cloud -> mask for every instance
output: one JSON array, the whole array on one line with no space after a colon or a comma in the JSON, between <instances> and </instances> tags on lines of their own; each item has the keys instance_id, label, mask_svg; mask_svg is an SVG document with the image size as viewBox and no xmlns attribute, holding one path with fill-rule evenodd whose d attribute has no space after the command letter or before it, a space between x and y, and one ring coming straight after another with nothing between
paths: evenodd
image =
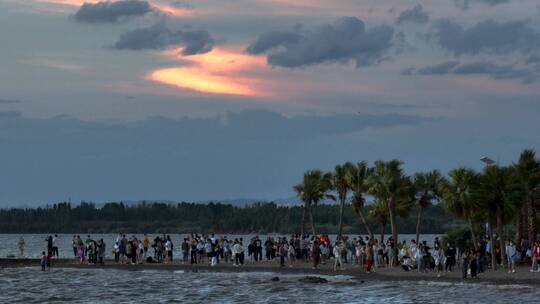
<instances>
[{"instance_id":1,"label":"cloud","mask_svg":"<svg viewBox=\"0 0 540 304\"><path fill-rule=\"evenodd\" d=\"M440 75L449 73L452 69L458 65L459 65L459 62L455 61L448 61L443 63L432 66L428 66L420 69L418 69L416 73L420 75Z\"/></svg>"},{"instance_id":2,"label":"cloud","mask_svg":"<svg viewBox=\"0 0 540 304\"><path fill-rule=\"evenodd\" d=\"M482 21L471 27L466 28L448 19L441 19L434 23L434 32L428 36L434 39L442 48L459 56L467 54L472 55L476 55L481 53L500 54L505 54L515 52L528 53L540 47L540 34L530 27L527 21L522 21L500 22L493 20Z\"/></svg>"},{"instance_id":3,"label":"cloud","mask_svg":"<svg viewBox=\"0 0 540 304\"><path fill-rule=\"evenodd\" d=\"M539 75L533 70L526 68L520 68L513 65L501 65L488 61L482 61L462 64L456 61L450 61L432 66L428 66L417 70L414 68L407 68L400 73L407 76L414 75L445 75L449 74L460 75L486 75L494 79L516 79L525 84L529 84L535 82Z\"/></svg>"},{"instance_id":4,"label":"cloud","mask_svg":"<svg viewBox=\"0 0 540 304\"><path fill-rule=\"evenodd\" d=\"M399 24L407 22L422 24L426 24L429 20L429 16L423 9L423 7L420 3L413 8L401 12L397 19L397 23Z\"/></svg>"},{"instance_id":5,"label":"cloud","mask_svg":"<svg viewBox=\"0 0 540 304\"><path fill-rule=\"evenodd\" d=\"M479 3L488 4L486 5L495 6L501 4L508 3L511 1L509 0L454 0L456 7L466 10L470 8L470 3L475 3L473 2Z\"/></svg>"},{"instance_id":6,"label":"cloud","mask_svg":"<svg viewBox=\"0 0 540 304\"><path fill-rule=\"evenodd\" d=\"M353 59L358 66L375 64L381 61L385 53L391 48L394 31L390 26L378 26L367 30L363 21L355 17L342 17L333 24L327 24L310 31L300 34L293 32L272 32L263 34L245 50L251 54L259 54L268 51L267 60L270 65L293 68L335 62L345 62Z\"/></svg>"},{"instance_id":7,"label":"cloud","mask_svg":"<svg viewBox=\"0 0 540 304\"><path fill-rule=\"evenodd\" d=\"M21 101L20 100L12 99L0 99L0 104L14 104L21 103Z\"/></svg>"},{"instance_id":8,"label":"cloud","mask_svg":"<svg viewBox=\"0 0 540 304\"><path fill-rule=\"evenodd\" d=\"M190 55L206 53L213 49L214 41L207 30L185 30L173 31L169 29L162 23L149 27L129 31L121 35L118 41L114 44L114 48L121 50L127 49L132 50L159 49L163 49L174 46L182 46L182 55Z\"/></svg>"},{"instance_id":9,"label":"cloud","mask_svg":"<svg viewBox=\"0 0 540 304\"><path fill-rule=\"evenodd\" d=\"M517 68L512 65L498 65L494 63L486 61L481 61L483 62L479 62L464 64L453 70L453 74L460 74L464 75L473 74L484 74L489 76L495 79L518 79L527 84L534 82L538 77L535 73L530 70L526 69L521 69Z\"/></svg>"},{"instance_id":10,"label":"cloud","mask_svg":"<svg viewBox=\"0 0 540 304\"><path fill-rule=\"evenodd\" d=\"M152 11L150 4L146 1L132 0L125 0L123 1L112 2L108 1L93 3L84 3L77 12L74 17L76 21L90 23L114 23L127 18L139 16L142 16Z\"/></svg>"},{"instance_id":11,"label":"cloud","mask_svg":"<svg viewBox=\"0 0 540 304\"><path fill-rule=\"evenodd\" d=\"M302 37L299 33L278 31L263 33L255 42L248 46L246 50L249 54L253 54L256 55L261 54L270 50L277 46L288 44L295 44L299 42Z\"/></svg>"}]
</instances>

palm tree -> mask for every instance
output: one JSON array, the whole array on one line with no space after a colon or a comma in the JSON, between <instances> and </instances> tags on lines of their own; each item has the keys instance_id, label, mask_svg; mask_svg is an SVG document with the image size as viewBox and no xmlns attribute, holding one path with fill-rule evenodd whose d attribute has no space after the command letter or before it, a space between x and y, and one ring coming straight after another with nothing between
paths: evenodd
<instances>
[{"instance_id":1,"label":"palm tree","mask_svg":"<svg viewBox=\"0 0 540 304\"><path fill-rule=\"evenodd\" d=\"M398 244L398 234L396 222L396 206L402 204L406 205L414 201L415 192L413 183L409 177L405 175L401 167L402 162L398 160L392 160L387 162L383 161L376 161L373 172L368 179L369 189L369 193L379 200L387 205L392 234L395 244Z\"/></svg>"},{"instance_id":2,"label":"palm tree","mask_svg":"<svg viewBox=\"0 0 540 304\"><path fill-rule=\"evenodd\" d=\"M305 172L301 183L293 187L294 190L304 203L303 207L301 223L301 234L304 235L305 216L306 210L308 213L310 218L310 222L313 235L316 235L313 217L313 207L316 207L319 202L323 199L333 197L327 193L331 188L331 174L325 174L319 170L313 170Z\"/></svg>"},{"instance_id":3,"label":"palm tree","mask_svg":"<svg viewBox=\"0 0 540 304\"><path fill-rule=\"evenodd\" d=\"M351 200L351 204L355 212L360 219L366 230L371 241L373 238L373 233L370 227L366 221L362 211L365 205L365 199L364 194L368 192L368 185L367 180L372 171L368 166L367 162L363 161L351 167L348 173L349 186L351 191L353 192L353 196Z\"/></svg>"},{"instance_id":4,"label":"palm tree","mask_svg":"<svg viewBox=\"0 0 540 304\"><path fill-rule=\"evenodd\" d=\"M526 149L521 154L518 162L515 166L521 182L525 196L525 203L522 208L522 213L517 217L519 222L523 223L523 225L518 225L518 230L523 230L519 228L526 227L528 239L532 241L536 240L537 236L535 199L536 193L540 184L540 162L536 158L535 150ZM525 231L520 231L522 235L519 238L523 237Z\"/></svg>"},{"instance_id":5,"label":"palm tree","mask_svg":"<svg viewBox=\"0 0 540 304\"><path fill-rule=\"evenodd\" d=\"M380 231L380 237L379 241L381 244L384 243L385 229L386 226L388 222L388 211L387 204L383 202L379 201L375 201L370 207L368 214L378 225L379 223ZM370 236L370 240L374 240L372 236Z\"/></svg>"},{"instance_id":6,"label":"palm tree","mask_svg":"<svg viewBox=\"0 0 540 304\"><path fill-rule=\"evenodd\" d=\"M344 208L348 193L350 189L349 180L348 176L353 167L352 163L347 162L343 165L337 165L332 175L332 188L337 194L339 201L339 208L338 231L338 235L337 239L340 240L342 239L343 223L343 218Z\"/></svg>"},{"instance_id":7,"label":"palm tree","mask_svg":"<svg viewBox=\"0 0 540 304\"><path fill-rule=\"evenodd\" d=\"M476 198L484 210L491 225L495 224L500 241L501 254L501 258L503 265L506 261L505 246L505 239L503 235L503 225L507 222L512 219L515 213L519 208L524 196L522 185L516 170L514 167L508 167L490 166L485 168L484 174L480 177L480 182L478 187L474 194Z\"/></svg>"},{"instance_id":8,"label":"palm tree","mask_svg":"<svg viewBox=\"0 0 540 304\"><path fill-rule=\"evenodd\" d=\"M375 222L379 224L380 230L380 238L379 240L381 244L384 242L385 228L389 218L389 212L387 204L383 202L376 199L370 207L368 214ZM412 200L399 200L395 207L395 216L404 218L407 217L414 203Z\"/></svg>"},{"instance_id":9,"label":"palm tree","mask_svg":"<svg viewBox=\"0 0 540 304\"><path fill-rule=\"evenodd\" d=\"M473 225L473 214L478 208L478 204L472 199L473 192L478 182L479 175L472 169L462 167L449 172L450 181L443 181L441 188L442 190L443 205L445 209L457 217L465 220L468 224L471 234L473 244L475 249L478 250L475 232ZM495 252L492 249L493 257Z\"/></svg>"},{"instance_id":10,"label":"palm tree","mask_svg":"<svg viewBox=\"0 0 540 304\"><path fill-rule=\"evenodd\" d=\"M417 173L414 177L414 181L415 187L418 193L418 198L417 202L418 210L417 222L416 231L416 243L419 244L420 229L421 219L423 210L427 208L435 201L439 201L441 196L439 191L442 183L444 182L444 178L443 178L438 170L434 170L426 173Z\"/></svg>"}]
</instances>

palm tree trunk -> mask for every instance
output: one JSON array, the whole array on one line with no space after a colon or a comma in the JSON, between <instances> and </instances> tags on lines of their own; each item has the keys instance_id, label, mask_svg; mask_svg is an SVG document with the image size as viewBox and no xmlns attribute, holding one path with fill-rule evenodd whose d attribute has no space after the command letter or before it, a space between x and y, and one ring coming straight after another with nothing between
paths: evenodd
<instances>
[{"instance_id":1,"label":"palm tree trunk","mask_svg":"<svg viewBox=\"0 0 540 304\"><path fill-rule=\"evenodd\" d=\"M394 207L394 202L393 198L388 201L388 205L390 221L391 228L393 240L396 245L398 244L398 235L397 228L395 220Z\"/></svg>"},{"instance_id":2,"label":"palm tree trunk","mask_svg":"<svg viewBox=\"0 0 540 304\"><path fill-rule=\"evenodd\" d=\"M492 270L496 270L497 267L495 249L495 242L493 232L493 226L491 222L489 225L489 233L491 242L491 246L490 251L491 249Z\"/></svg>"},{"instance_id":3,"label":"palm tree trunk","mask_svg":"<svg viewBox=\"0 0 540 304\"><path fill-rule=\"evenodd\" d=\"M342 239L343 223L343 216L344 212L345 198L340 198L340 205L339 216L338 231L338 235L337 239L340 240Z\"/></svg>"},{"instance_id":4,"label":"palm tree trunk","mask_svg":"<svg viewBox=\"0 0 540 304\"><path fill-rule=\"evenodd\" d=\"M420 228L421 219L423 208L419 206L419 210L417 218L416 233L416 244L419 244Z\"/></svg>"},{"instance_id":5,"label":"palm tree trunk","mask_svg":"<svg viewBox=\"0 0 540 304\"><path fill-rule=\"evenodd\" d=\"M527 226L528 238L531 242L532 241L536 240L537 236L536 217L536 212L534 204L534 199L532 195L529 195L528 199L527 200Z\"/></svg>"},{"instance_id":6,"label":"palm tree trunk","mask_svg":"<svg viewBox=\"0 0 540 304\"><path fill-rule=\"evenodd\" d=\"M500 243L501 260L501 264L504 268L504 266L506 262L505 243L503 235L503 230L502 213L499 206L498 206L497 211L496 217L497 225L497 234L499 235Z\"/></svg>"},{"instance_id":7,"label":"palm tree trunk","mask_svg":"<svg viewBox=\"0 0 540 304\"><path fill-rule=\"evenodd\" d=\"M523 237L528 236L528 215L527 200L521 209L521 226L519 227L520 229L521 237L518 241L521 242L521 238L525 238Z\"/></svg>"},{"instance_id":8,"label":"palm tree trunk","mask_svg":"<svg viewBox=\"0 0 540 304\"><path fill-rule=\"evenodd\" d=\"M524 233L523 226L523 222L526 217L524 217L524 210L527 211L526 208L527 210L526 204L522 206L517 214L516 219L516 224L515 222L516 228L516 230L515 241L517 245L520 242L523 237Z\"/></svg>"},{"instance_id":9,"label":"palm tree trunk","mask_svg":"<svg viewBox=\"0 0 540 304\"><path fill-rule=\"evenodd\" d=\"M312 235L315 236L316 236L315 228L314 224L313 215L313 210L311 209L313 209L310 205L309 212L310 222L312 231Z\"/></svg>"},{"instance_id":10,"label":"palm tree trunk","mask_svg":"<svg viewBox=\"0 0 540 304\"><path fill-rule=\"evenodd\" d=\"M305 223L305 217L306 209L306 205L304 204L302 208L301 225L301 233L300 233L302 237L304 235Z\"/></svg>"},{"instance_id":11,"label":"palm tree trunk","mask_svg":"<svg viewBox=\"0 0 540 304\"><path fill-rule=\"evenodd\" d=\"M471 233L471 236L475 251L477 251L479 250L476 236L474 230L471 218L472 217L468 216L468 222Z\"/></svg>"},{"instance_id":12,"label":"palm tree trunk","mask_svg":"<svg viewBox=\"0 0 540 304\"><path fill-rule=\"evenodd\" d=\"M363 224L365 228L367 233L368 233L370 240L373 240L374 235L370 227L366 221L360 209L354 208L355 211L358 216Z\"/></svg>"},{"instance_id":13,"label":"palm tree trunk","mask_svg":"<svg viewBox=\"0 0 540 304\"><path fill-rule=\"evenodd\" d=\"M384 242L385 233L385 229L386 223L381 223L380 226L380 244L383 244Z\"/></svg>"}]
</instances>

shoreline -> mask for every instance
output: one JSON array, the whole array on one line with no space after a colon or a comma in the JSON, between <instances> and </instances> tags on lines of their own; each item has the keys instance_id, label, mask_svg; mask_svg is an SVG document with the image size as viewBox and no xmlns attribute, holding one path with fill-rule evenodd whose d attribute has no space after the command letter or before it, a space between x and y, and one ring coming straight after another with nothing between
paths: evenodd
<instances>
[{"instance_id":1,"label":"shoreline","mask_svg":"<svg viewBox=\"0 0 540 304\"><path fill-rule=\"evenodd\" d=\"M126 264L118 264L111 260L106 260L104 265L96 265L80 264L72 259L57 259L52 261L52 268L91 269L106 269L132 271L154 270L167 271L207 272L226 273L267 272L277 274L274 276L296 274L311 276L334 276L341 275L350 276L360 283L367 281L392 281L396 282L403 281L437 283L476 283L498 285L522 285L540 287L540 273L529 273L529 267L523 266L516 268L516 273L510 274L503 270L499 270L494 272L489 270L480 274L478 278L461 280L461 272L457 268L452 272L448 273L442 272L439 278L435 272L419 273L414 271L406 272L399 267L389 268L378 268L376 273L365 273L358 267L349 265L343 271L339 270L334 272L332 268L333 263L322 264L318 269L313 270L310 263L299 262L293 267L280 267L276 261L265 261L253 264L249 263L239 267L235 267L231 264L219 264L213 267L206 264L191 265L175 262L171 264L140 264L136 265ZM36 271L40 271L40 260L31 258L26 259L10 258L0 258L0 269L9 268L35 267Z\"/></svg>"}]
</instances>

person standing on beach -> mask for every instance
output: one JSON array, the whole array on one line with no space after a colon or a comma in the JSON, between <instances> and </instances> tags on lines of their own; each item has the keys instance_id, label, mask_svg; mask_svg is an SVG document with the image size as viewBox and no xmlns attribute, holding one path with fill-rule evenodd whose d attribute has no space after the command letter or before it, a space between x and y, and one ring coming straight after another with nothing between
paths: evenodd
<instances>
[{"instance_id":1,"label":"person standing on beach","mask_svg":"<svg viewBox=\"0 0 540 304\"><path fill-rule=\"evenodd\" d=\"M55 256L57 258L59 257L58 242L58 236L59 235L55 234L52 240L52 256Z\"/></svg>"},{"instance_id":2,"label":"person standing on beach","mask_svg":"<svg viewBox=\"0 0 540 304\"><path fill-rule=\"evenodd\" d=\"M540 258L540 247L538 241L535 240L533 246L531 255L532 261L532 266L530 272L539 272L538 263L538 262Z\"/></svg>"},{"instance_id":3,"label":"person standing on beach","mask_svg":"<svg viewBox=\"0 0 540 304\"><path fill-rule=\"evenodd\" d=\"M18 242L19 255L21 258L24 257L25 242L23 237L21 236Z\"/></svg>"},{"instance_id":4,"label":"person standing on beach","mask_svg":"<svg viewBox=\"0 0 540 304\"><path fill-rule=\"evenodd\" d=\"M366 259L365 266L365 272L369 273L370 271L371 273L373 262L373 250L370 244L371 243L366 243L365 248L365 261Z\"/></svg>"},{"instance_id":5,"label":"person standing on beach","mask_svg":"<svg viewBox=\"0 0 540 304\"><path fill-rule=\"evenodd\" d=\"M197 256L198 252L197 247L198 243L196 239L194 237L191 241L190 248L191 261L191 265L196 264L197 264Z\"/></svg>"},{"instance_id":6,"label":"person standing on beach","mask_svg":"<svg viewBox=\"0 0 540 304\"><path fill-rule=\"evenodd\" d=\"M333 249L334 259L334 265L333 267L334 271L337 271L338 264L340 269L340 270L344 270L343 265L342 255L339 253L343 252L344 247L342 241L336 241L336 243Z\"/></svg>"},{"instance_id":7,"label":"person standing on beach","mask_svg":"<svg viewBox=\"0 0 540 304\"><path fill-rule=\"evenodd\" d=\"M145 259L146 259L149 246L150 242L149 238L147 234L144 234L143 242L144 258Z\"/></svg>"},{"instance_id":8,"label":"person standing on beach","mask_svg":"<svg viewBox=\"0 0 540 304\"><path fill-rule=\"evenodd\" d=\"M47 254L48 256L52 256L53 248L53 240L52 236L48 236L46 239L47 245Z\"/></svg>"},{"instance_id":9,"label":"person standing on beach","mask_svg":"<svg viewBox=\"0 0 540 304\"><path fill-rule=\"evenodd\" d=\"M44 252L43 250L42 255L40 263L42 271L45 271L46 270L47 262L47 257L45 253L45 250Z\"/></svg>"},{"instance_id":10,"label":"person standing on beach","mask_svg":"<svg viewBox=\"0 0 540 304\"><path fill-rule=\"evenodd\" d=\"M77 249L78 245L77 236L75 235L73 235L72 242L72 246L74 257L77 258Z\"/></svg>"},{"instance_id":11,"label":"person standing on beach","mask_svg":"<svg viewBox=\"0 0 540 304\"><path fill-rule=\"evenodd\" d=\"M320 250L319 243L316 239L313 243L311 250L311 256L313 264L312 270L313 269L317 269L318 266L320 261Z\"/></svg>"},{"instance_id":12,"label":"person standing on beach","mask_svg":"<svg viewBox=\"0 0 540 304\"><path fill-rule=\"evenodd\" d=\"M467 277L469 266L470 256L469 258L470 252L469 254L469 249L466 249L462 255L462 261L461 259L462 267L462 279L466 279Z\"/></svg>"},{"instance_id":13,"label":"person standing on beach","mask_svg":"<svg viewBox=\"0 0 540 304\"><path fill-rule=\"evenodd\" d=\"M127 244L128 242L126 237L125 234L119 239L119 251L120 261L122 264L125 263L126 250Z\"/></svg>"},{"instance_id":14,"label":"person standing on beach","mask_svg":"<svg viewBox=\"0 0 540 304\"><path fill-rule=\"evenodd\" d=\"M436 272L437 272L437 276L440 277L440 273L442 270L443 266L443 261L444 257L442 251L439 246L440 245L435 244L435 247L433 253L433 258L435 266Z\"/></svg>"},{"instance_id":15,"label":"person standing on beach","mask_svg":"<svg viewBox=\"0 0 540 304\"><path fill-rule=\"evenodd\" d=\"M172 263L173 255L172 257L173 251L173 247L172 249L173 244L170 238L170 236L167 236L165 245L166 257L165 262L168 263Z\"/></svg>"},{"instance_id":16,"label":"person standing on beach","mask_svg":"<svg viewBox=\"0 0 540 304\"><path fill-rule=\"evenodd\" d=\"M98 251L98 262L100 265L104 265L104 260L106 252L106 245L103 239L100 239L98 242L98 247L97 245Z\"/></svg>"},{"instance_id":17,"label":"person standing on beach","mask_svg":"<svg viewBox=\"0 0 540 304\"><path fill-rule=\"evenodd\" d=\"M448 243L445 252L446 261L445 266L445 271L450 272L451 272L453 267L455 263L456 250L453 245L454 244Z\"/></svg>"},{"instance_id":18,"label":"person standing on beach","mask_svg":"<svg viewBox=\"0 0 540 304\"><path fill-rule=\"evenodd\" d=\"M118 242L116 242L113 247L114 261L117 263L119 263L120 259L119 249L119 245Z\"/></svg>"},{"instance_id":19,"label":"person standing on beach","mask_svg":"<svg viewBox=\"0 0 540 304\"><path fill-rule=\"evenodd\" d=\"M517 257L517 253L516 248L513 241L509 240L507 243L506 248L507 259L508 265L508 273L514 273L516 272L515 268L515 264Z\"/></svg>"},{"instance_id":20,"label":"person standing on beach","mask_svg":"<svg viewBox=\"0 0 540 304\"><path fill-rule=\"evenodd\" d=\"M279 240L277 244L277 251L280 261L280 267L284 267L285 265L285 258L287 254L287 251L286 244L285 240Z\"/></svg>"},{"instance_id":21,"label":"person standing on beach","mask_svg":"<svg viewBox=\"0 0 540 304\"><path fill-rule=\"evenodd\" d=\"M233 251L234 261L235 261L233 265L237 267L243 264L243 257L240 255L242 255L244 250L241 244L236 238L233 247Z\"/></svg>"},{"instance_id":22,"label":"person standing on beach","mask_svg":"<svg viewBox=\"0 0 540 304\"><path fill-rule=\"evenodd\" d=\"M288 249L288 257L289 267L293 267L294 265L295 259L296 261L297 251L295 247L294 248L294 243L292 239L291 238L290 243Z\"/></svg>"},{"instance_id":23,"label":"person standing on beach","mask_svg":"<svg viewBox=\"0 0 540 304\"><path fill-rule=\"evenodd\" d=\"M182 264L186 264L188 263L189 255L189 245L187 240L189 239L185 238L184 237L182 244L181 243L182 257Z\"/></svg>"},{"instance_id":24,"label":"person standing on beach","mask_svg":"<svg viewBox=\"0 0 540 304\"><path fill-rule=\"evenodd\" d=\"M478 270L477 257L477 253L475 250L471 250L470 253L469 258L470 268L471 278L476 278L477 276Z\"/></svg>"}]
</instances>

